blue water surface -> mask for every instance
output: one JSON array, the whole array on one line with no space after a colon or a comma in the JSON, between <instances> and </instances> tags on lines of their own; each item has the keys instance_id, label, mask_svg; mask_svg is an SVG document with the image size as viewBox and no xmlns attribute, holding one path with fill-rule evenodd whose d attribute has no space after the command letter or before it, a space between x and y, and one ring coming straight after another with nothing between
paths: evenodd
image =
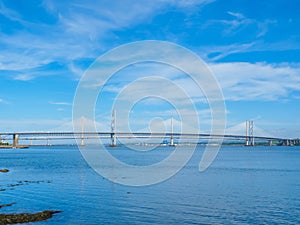
<instances>
[{"instance_id":1,"label":"blue water surface","mask_svg":"<svg viewBox=\"0 0 300 225\"><path fill-rule=\"evenodd\" d=\"M0 204L16 202L13 206L0 209L0 213L10 213L33 212L41 211L46 209L63 211L47 221L32 223L37 225L48 224L90 225L95 224L300 224L300 147L249 147L227 146L222 147L216 159L209 169L204 172L199 172L198 165L203 153L204 147L199 146L188 164L173 177L161 183L144 187L133 187L116 184L105 179L99 175L86 163L76 146L50 146L48 147L32 147L28 149L0 149L0 168L8 168L10 173L0 173ZM162 147L142 155L125 147L118 147L109 149L113 155L126 162L137 165L143 164L148 165L162 160L173 151L173 147Z\"/></svg>"}]
</instances>

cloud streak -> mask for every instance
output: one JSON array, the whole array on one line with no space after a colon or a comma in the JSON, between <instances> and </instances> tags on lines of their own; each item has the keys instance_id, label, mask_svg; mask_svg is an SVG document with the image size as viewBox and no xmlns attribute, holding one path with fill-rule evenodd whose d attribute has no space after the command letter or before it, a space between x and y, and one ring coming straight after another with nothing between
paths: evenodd
<instances>
[{"instance_id":1,"label":"cloud streak","mask_svg":"<svg viewBox=\"0 0 300 225\"><path fill-rule=\"evenodd\" d=\"M50 101L49 104L54 105L66 106L70 106L73 104L66 102L54 102Z\"/></svg>"},{"instance_id":2,"label":"cloud streak","mask_svg":"<svg viewBox=\"0 0 300 225\"><path fill-rule=\"evenodd\" d=\"M10 103L1 98L0 99L0 104L10 104Z\"/></svg>"},{"instance_id":3,"label":"cloud streak","mask_svg":"<svg viewBox=\"0 0 300 225\"><path fill-rule=\"evenodd\" d=\"M255 33L257 38L264 36L268 31L269 26L276 23L276 21L267 19L262 21L256 20L257 19L248 18L241 13L228 11L227 14L233 17L232 19L214 19L206 22L202 27L204 29L208 28L208 27L216 25L220 25L223 26L222 33L223 36L233 36L240 32L248 29L252 29L252 25L253 26L255 27L254 32Z\"/></svg>"}]
</instances>

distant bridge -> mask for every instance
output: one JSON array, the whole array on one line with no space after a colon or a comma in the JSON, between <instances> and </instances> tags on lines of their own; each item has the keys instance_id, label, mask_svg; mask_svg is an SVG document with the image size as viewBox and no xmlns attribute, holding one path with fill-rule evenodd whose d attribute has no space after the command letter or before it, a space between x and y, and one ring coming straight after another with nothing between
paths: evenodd
<instances>
[{"instance_id":1,"label":"distant bridge","mask_svg":"<svg viewBox=\"0 0 300 225\"><path fill-rule=\"evenodd\" d=\"M116 146L117 144L116 140L119 139L146 138L154 138L169 139L169 144L174 146L174 139L182 138L183 139L191 140L208 139L206 140L215 139L236 140L245 141L245 145L255 145L254 141L268 141L271 146L273 142L281 143L284 145L288 145L299 144L299 139L291 139L271 137L262 136L236 135L225 134L225 135L214 134L200 133L199 134L193 133L179 133L173 132L163 133L153 132L155 133L147 132L132 132L134 133L126 132L5 132L0 134L2 141L12 141L12 146L18 148L20 140L65 140L70 139L77 140L81 140L81 144L84 145L86 139L110 139L111 146Z\"/></svg>"},{"instance_id":2,"label":"distant bridge","mask_svg":"<svg viewBox=\"0 0 300 225\"><path fill-rule=\"evenodd\" d=\"M197 133L186 133L174 132L173 125L173 118L171 118L170 123L170 132L163 133L159 132L117 132L116 127L116 111L114 110L112 115L111 128L111 132L91 132L85 131L84 122L85 118L83 116L81 119L81 132L56 131L44 132L6 132L0 133L0 141L12 141L12 147L16 148L20 146L19 143L20 140L34 141L39 140L47 140L47 142L50 140L75 140L81 143L81 145L85 145L85 140L92 139L110 139L110 146L117 146L117 139L154 139L169 139L169 146L174 146L174 139L195 140L214 140L212 139L218 140L222 139L229 140L233 140L244 141L245 145L250 146L254 146L256 141L260 141L269 142L269 145L273 145L273 141L279 143L283 145L299 145L299 139L293 139L281 138L265 136L254 136L254 125L253 121L246 121L245 125L245 135L226 134L224 135L219 134Z\"/></svg>"}]
</instances>

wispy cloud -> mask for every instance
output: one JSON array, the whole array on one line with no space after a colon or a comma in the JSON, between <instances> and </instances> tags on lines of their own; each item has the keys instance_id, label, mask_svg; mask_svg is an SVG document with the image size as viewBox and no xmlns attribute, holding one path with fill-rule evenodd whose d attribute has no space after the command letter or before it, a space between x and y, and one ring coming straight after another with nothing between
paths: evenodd
<instances>
[{"instance_id":1,"label":"wispy cloud","mask_svg":"<svg viewBox=\"0 0 300 225\"><path fill-rule=\"evenodd\" d=\"M55 127L59 126L68 122L64 119L58 120L36 119L16 120L4 119L6 120L0 120L1 127L0 130L1 132L5 132L28 131L49 131Z\"/></svg>"},{"instance_id":2,"label":"wispy cloud","mask_svg":"<svg viewBox=\"0 0 300 225\"><path fill-rule=\"evenodd\" d=\"M34 22L26 21L26 17L7 7L1 1L0 8L0 13L9 19L18 22L20 28L11 33L0 32L0 46L2 50L0 58L0 70L5 70L17 72L16 79L26 81L43 75L46 70L34 73L39 67L54 62L62 62L68 66L66 73L72 73L77 78L79 72L81 76L84 69L82 69L76 66L76 61L85 58L93 58L97 57L107 49L107 40L115 37L114 32L128 28L152 19L156 15L160 13L167 7L171 5L186 8L191 8L195 5L203 5L212 2L211 0L193 1L178 1L170 0L148 1L137 1L133 2L129 0L120 2L104 1L95 5L95 1L85 1L84 4L80 1L76 0L68 3L57 1L43 1L42 6L52 19L51 24L44 21ZM109 48L113 47L121 43L118 41L113 44L109 41ZM30 75L23 70L30 70L32 75Z\"/></svg>"},{"instance_id":3,"label":"wispy cloud","mask_svg":"<svg viewBox=\"0 0 300 225\"><path fill-rule=\"evenodd\" d=\"M259 48L257 47L258 43L256 42L251 42L249 43L245 43L239 44L241 43L236 43L228 45L222 46L214 46L204 47L200 50L200 54L202 53L202 57L206 59L208 60L206 61L217 61L229 55L237 53L241 53L254 51ZM204 51L205 54L203 54Z\"/></svg>"},{"instance_id":4,"label":"wispy cloud","mask_svg":"<svg viewBox=\"0 0 300 225\"><path fill-rule=\"evenodd\" d=\"M269 26L276 23L276 21L267 19L262 21L256 20L258 19L249 18L244 15L241 13L228 11L227 14L233 17L231 18L233 19L215 19L207 21L202 27L204 29L217 24L223 26L221 30L223 36L233 36L240 32L244 31L248 29L252 32L252 35L256 34L256 38L264 36L268 31L269 27ZM255 29L252 28L254 25Z\"/></svg>"},{"instance_id":5,"label":"wispy cloud","mask_svg":"<svg viewBox=\"0 0 300 225\"><path fill-rule=\"evenodd\" d=\"M290 65L288 64L284 65L260 63L250 64L252 63L218 63L209 65L217 77L224 92L225 99L234 101L245 100L268 101L273 101L289 99L294 92L300 91L300 79L299 75L300 71L300 65Z\"/></svg>"},{"instance_id":6,"label":"wispy cloud","mask_svg":"<svg viewBox=\"0 0 300 225\"><path fill-rule=\"evenodd\" d=\"M54 102L50 101L49 104L55 105L68 106L72 105L72 103L64 102Z\"/></svg>"},{"instance_id":7,"label":"wispy cloud","mask_svg":"<svg viewBox=\"0 0 300 225\"><path fill-rule=\"evenodd\" d=\"M11 104L9 102L4 100L5 99L0 98L0 104Z\"/></svg>"},{"instance_id":8,"label":"wispy cloud","mask_svg":"<svg viewBox=\"0 0 300 225\"><path fill-rule=\"evenodd\" d=\"M259 101L270 101L287 100L299 95L293 93L300 91L300 64L276 64L258 63L236 62L230 63L212 63L208 65L214 73L223 91L224 96L226 100L238 101L243 100L250 101L254 100ZM195 102L206 103L205 97L202 91L193 81L189 76L173 68L158 66L153 67L145 65L140 68L148 68L145 71L142 75L139 67L123 71L122 76L117 76L111 83L107 83L103 90L115 93L121 93L126 86L133 85L130 91L131 96L144 95L151 93L159 93L168 99L180 101L180 94L175 92L171 86L162 87L157 80L145 80L142 82L131 83L139 77L153 77L153 73L159 75L177 85L181 90L185 91L190 98ZM130 95L126 95L129 99ZM118 84L117 86L113 84Z\"/></svg>"},{"instance_id":9,"label":"wispy cloud","mask_svg":"<svg viewBox=\"0 0 300 225\"><path fill-rule=\"evenodd\" d=\"M243 14L229 11L227 13L232 16L236 17L238 19L244 19L245 17Z\"/></svg>"},{"instance_id":10,"label":"wispy cloud","mask_svg":"<svg viewBox=\"0 0 300 225\"><path fill-rule=\"evenodd\" d=\"M3 2L0 2L0 14L5 17L13 21L18 21L18 22L22 21L21 18L20 14L13 10L6 7Z\"/></svg>"}]
</instances>

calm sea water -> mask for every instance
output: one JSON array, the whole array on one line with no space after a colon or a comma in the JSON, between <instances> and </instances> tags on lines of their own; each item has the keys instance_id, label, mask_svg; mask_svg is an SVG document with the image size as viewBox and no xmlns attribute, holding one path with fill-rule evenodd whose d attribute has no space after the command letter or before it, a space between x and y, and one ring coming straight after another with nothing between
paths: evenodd
<instances>
[{"instance_id":1,"label":"calm sea water","mask_svg":"<svg viewBox=\"0 0 300 225\"><path fill-rule=\"evenodd\" d=\"M83 159L77 147L34 147L24 150L0 150L0 168L8 168L11 172L0 175L0 204L16 202L13 206L0 209L0 213L10 213L33 212L49 209L63 211L47 221L33 224L132 224L300 224L300 147L232 147L228 146L222 148L217 158L211 167L203 173L198 172L198 166L204 147L198 147L190 162L178 173L170 179L162 183L145 187L131 187L115 184L103 178L92 170ZM123 147L118 147L111 149L113 155L137 165L150 163L163 158L172 151L172 147L161 147L141 159L140 155Z\"/></svg>"}]
</instances>

